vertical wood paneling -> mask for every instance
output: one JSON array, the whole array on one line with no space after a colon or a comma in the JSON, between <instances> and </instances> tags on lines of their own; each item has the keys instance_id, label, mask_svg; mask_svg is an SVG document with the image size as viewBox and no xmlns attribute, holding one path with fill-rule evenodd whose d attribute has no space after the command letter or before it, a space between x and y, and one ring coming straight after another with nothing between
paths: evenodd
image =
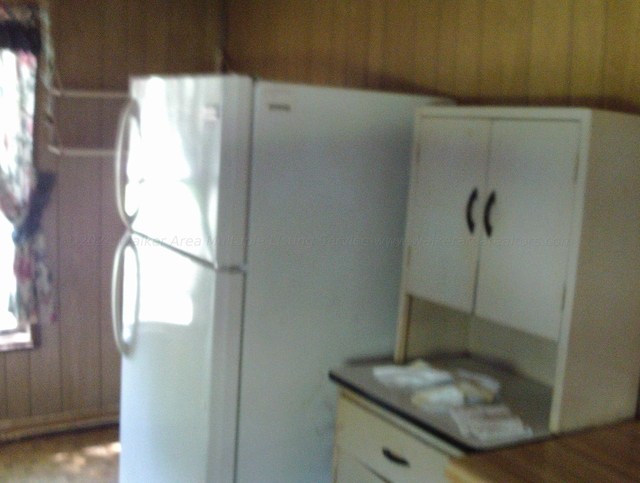
<instances>
[{"instance_id":1,"label":"vertical wood paneling","mask_svg":"<svg viewBox=\"0 0 640 483\"><path fill-rule=\"evenodd\" d=\"M29 375L30 379L31 415L53 414L61 411L61 400L60 329L59 320L51 323L43 323L35 328L38 332L38 349L29 351L30 359L30 368ZM57 249L58 245L57 214L59 188L56 182L50 201L44 213L41 225L46 238L47 248L47 264L54 279L54 287L59 275ZM46 161L41 164L41 168L51 172L57 172L57 166L50 155L40 158ZM60 301L56 301L57 309Z\"/></svg>"},{"instance_id":2,"label":"vertical wood paneling","mask_svg":"<svg viewBox=\"0 0 640 483\"><path fill-rule=\"evenodd\" d=\"M264 73L264 77L268 79L280 79L283 77L278 75L279 72L277 60L282 58L283 54L277 44L276 31L269 28L276 25L277 13L275 10L275 5L268 2L256 2L255 7L253 4L251 7L256 21L254 25L245 25L243 31L245 35L251 35L251 31L255 28L262 29L263 34L256 38L257 42L251 44L255 50L248 53L257 60L257 68ZM241 19L244 15L244 6L239 13ZM242 68L240 72L245 72Z\"/></svg>"},{"instance_id":3,"label":"vertical wood paneling","mask_svg":"<svg viewBox=\"0 0 640 483\"><path fill-rule=\"evenodd\" d=\"M36 327L38 349L29 351L30 359L30 375L31 414L52 414L61 411L61 394L59 322L43 323ZM58 274L58 233L57 218L58 196L59 190L56 182L48 204L43 214L41 225L45 237L47 249L46 254L47 262L55 287ZM34 150L39 169L52 173L57 174L57 159L45 149L50 132L46 125L36 124L34 133L35 139ZM42 112L44 106L40 104L44 99L45 91L38 86L37 97L37 108ZM56 298L56 311L59 306L59 302Z\"/></svg>"},{"instance_id":4,"label":"vertical wood paneling","mask_svg":"<svg viewBox=\"0 0 640 483\"><path fill-rule=\"evenodd\" d=\"M343 8L338 11L342 14L342 28L344 32L342 38L347 47L343 69L345 73L345 81L344 85L350 87L362 87L367 85L368 62L370 38L370 25L369 21L370 13L370 2L361 0L353 0L344 4Z\"/></svg>"},{"instance_id":5,"label":"vertical wood paneling","mask_svg":"<svg viewBox=\"0 0 640 483\"><path fill-rule=\"evenodd\" d=\"M62 410L62 391L60 341L60 328L58 322L51 324L43 324L38 327L40 344L38 349L30 351L30 369L29 373L30 395L30 403L31 413L27 416L36 415L56 414ZM50 241L49 246L54 245Z\"/></svg>"},{"instance_id":6,"label":"vertical wood paneling","mask_svg":"<svg viewBox=\"0 0 640 483\"><path fill-rule=\"evenodd\" d=\"M384 62L384 54L385 30L384 26L386 17L385 0L371 0L370 7L369 22L370 42L368 54L368 66L367 85L372 88L381 88L383 84L382 74Z\"/></svg>"},{"instance_id":7,"label":"vertical wood paneling","mask_svg":"<svg viewBox=\"0 0 640 483\"><path fill-rule=\"evenodd\" d=\"M7 400L7 418L19 418L28 416L31 412L30 393L30 380L29 376L30 372L29 355L27 351L19 351L11 354L6 360L6 382L9 393Z\"/></svg>"},{"instance_id":8,"label":"vertical wood paneling","mask_svg":"<svg viewBox=\"0 0 640 483\"><path fill-rule=\"evenodd\" d=\"M605 49L605 55L603 85L603 92L605 100L604 107L628 110L631 106L629 101L632 94L638 92L636 85L639 78L637 70L640 66L637 62L640 38L639 34L640 24L640 2L629 0L615 0L607 3L607 16L605 29L607 42Z\"/></svg>"},{"instance_id":9,"label":"vertical wood paneling","mask_svg":"<svg viewBox=\"0 0 640 483\"><path fill-rule=\"evenodd\" d=\"M640 12L640 2L625 0L433 0L422 2L398 2L390 0L356 0L339 2L340 11L332 12L333 2L318 2L311 8L303 2L270 2L266 0L230 0L227 50L233 53L236 71L264 77L323 84L348 85L405 91L418 90L452 96L463 102L569 105L606 106L640 113ZM306 69L291 69L287 48L299 49L281 38L290 35L300 44L306 44ZM311 31L304 36L287 32L280 22L268 20L275 18L296 18ZM344 40L344 31L360 35L350 35L347 45ZM359 76L362 65L367 70Z\"/></svg>"},{"instance_id":10,"label":"vertical wood paneling","mask_svg":"<svg viewBox=\"0 0 640 483\"><path fill-rule=\"evenodd\" d=\"M458 36L454 77L455 86L451 92L455 92L458 97L470 100L477 99L480 93L481 44L482 34L483 0L462 0L459 5Z\"/></svg>"},{"instance_id":11,"label":"vertical wood paneling","mask_svg":"<svg viewBox=\"0 0 640 483\"><path fill-rule=\"evenodd\" d=\"M484 22L482 50L481 54L483 69L481 77L481 91L484 97L490 97L495 98L501 102L523 102L526 98L528 93L532 19L532 2L523 0L514 1L508 0L486 0L484 8Z\"/></svg>"},{"instance_id":12,"label":"vertical wood paneling","mask_svg":"<svg viewBox=\"0 0 640 483\"><path fill-rule=\"evenodd\" d=\"M189 0L166 2L165 12L169 22L169 47L167 51L171 60L165 66L165 71L170 72L182 73L197 72L201 71L206 63L206 57L209 57L209 63L206 67L210 67L213 59L209 48L205 48L203 41L203 31L200 27L205 10L206 2L193 2Z\"/></svg>"},{"instance_id":13,"label":"vertical wood paneling","mask_svg":"<svg viewBox=\"0 0 640 483\"><path fill-rule=\"evenodd\" d=\"M275 49L286 59L281 71L277 74L284 78L295 78L300 79L304 78L307 65L308 43L305 37L308 29L304 18L308 19L309 10L307 1L293 0L277 0L273 5L273 10L270 14L270 16L278 27L277 35L275 37ZM305 14L299 18L294 15L296 7L301 9L300 11Z\"/></svg>"},{"instance_id":14,"label":"vertical wood paneling","mask_svg":"<svg viewBox=\"0 0 640 483\"><path fill-rule=\"evenodd\" d=\"M575 0L573 9L571 49L569 95L572 103L599 107L603 105L603 79L606 17L607 3L599 0Z\"/></svg>"},{"instance_id":15,"label":"vertical wood paneling","mask_svg":"<svg viewBox=\"0 0 640 483\"><path fill-rule=\"evenodd\" d=\"M235 72L243 72L263 75L262 65L265 55L263 48L267 40L267 32L263 35L252 35L251 31L262 26L266 29L268 25L263 25L261 13L265 5L261 2L254 2L246 3L238 1L230 0L226 4L226 17L228 24L226 28L226 43L224 47L229 69ZM315 52L320 57L324 51L317 46Z\"/></svg>"},{"instance_id":16,"label":"vertical wood paneling","mask_svg":"<svg viewBox=\"0 0 640 483\"><path fill-rule=\"evenodd\" d=\"M122 20L123 12L127 12L127 0L111 0L108 2L104 2L106 25L103 38L100 40L104 44L102 55L102 71L101 86L107 90L125 90L128 85L127 73L128 71L128 53L129 42L123 39L127 39L128 23ZM78 86L82 86L80 78L74 80ZM64 55L64 49L56 55Z\"/></svg>"},{"instance_id":17,"label":"vertical wood paneling","mask_svg":"<svg viewBox=\"0 0 640 483\"><path fill-rule=\"evenodd\" d=\"M416 84L424 87L428 90L433 91L437 90L438 69L440 58L439 46L440 34L440 20L443 0L437 0L421 3L418 8L416 14L415 50L413 61L416 64L414 73Z\"/></svg>"},{"instance_id":18,"label":"vertical wood paneling","mask_svg":"<svg viewBox=\"0 0 640 483\"><path fill-rule=\"evenodd\" d=\"M440 27L438 43L439 60L437 74L437 84L439 92L452 92L455 90L457 59L457 54L459 31L460 3L456 2L445 2L442 3L440 18Z\"/></svg>"},{"instance_id":19,"label":"vertical wood paneling","mask_svg":"<svg viewBox=\"0 0 640 483\"><path fill-rule=\"evenodd\" d=\"M105 15L104 6L108 2L87 2L83 0L66 0L62 1L52 1L52 34L54 38L54 46L56 50L56 69L64 87L78 87L75 79L82 79L84 86L100 86L102 78L102 53Z\"/></svg>"},{"instance_id":20,"label":"vertical wood paneling","mask_svg":"<svg viewBox=\"0 0 640 483\"><path fill-rule=\"evenodd\" d=\"M347 78L347 66L354 60L349 56L353 41L357 42L357 40L349 35L349 19L348 15L350 2L342 2L338 0L334 0L326 3L331 5L331 16L327 17L333 19L328 26L331 30L331 48L334 61L329 64L331 75L330 84L335 85L354 85L350 84Z\"/></svg>"},{"instance_id":21,"label":"vertical wood paneling","mask_svg":"<svg viewBox=\"0 0 640 483\"><path fill-rule=\"evenodd\" d=\"M203 39L204 45L211 51L211 65L204 68L203 70L213 70L217 72L221 71L223 67L223 46L225 42L226 34L226 5L221 1L206 2L205 9L205 18L201 21L203 33Z\"/></svg>"},{"instance_id":22,"label":"vertical wood paneling","mask_svg":"<svg viewBox=\"0 0 640 483\"><path fill-rule=\"evenodd\" d=\"M166 71L166 63L170 48L170 33L169 16L166 9L167 2L163 0L147 0L139 7L143 20L142 25L138 26L139 34L144 36L143 44L145 53L142 59L143 63L137 67L150 74ZM130 33L136 35L135 30Z\"/></svg>"},{"instance_id":23,"label":"vertical wood paneling","mask_svg":"<svg viewBox=\"0 0 640 483\"><path fill-rule=\"evenodd\" d=\"M570 64L571 30L573 0L536 0L533 4L530 63L529 70L529 102L539 104L564 104L568 103Z\"/></svg>"},{"instance_id":24,"label":"vertical wood paneling","mask_svg":"<svg viewBox=\"0 0 640 483\"><path fill-rule=\"evenodd\" d=\"M51 0L57 63L64 87L91 88L102 87L127 89L129 75L153 73L192 73L212 71L215 65L215 52L219 46L208 43L213 39L218 40L222 38L219 32L213 32L220 28L221 1L203 2L195 0L182 0L175 2L161 2L157 0L115 0L108 2L88 2L81 0Z\"/></svg>"},{"instance_id":25,"label":"vertical wood paneling","mask_svg":"<svg viewBox=\"0 0 640 483\"><path fill-rule=\"evenodd\" d=\"M9 394L9 389L7 385L6 370L6 353L4 354L0 354L0 419L7 419L7 401Z\"/></svg>"},{"instance_id":26,"label":"vertical wood paneling","mask_svg":"<svg viewBox=\"0 0 640 483\"><path fill-rule=\"evenodd\" d=\"M261 43L255 52L250 53L250 55L258 56L259 62L258 68L264 73L265 78L278 80L282 78L282 74L278 75L278 66L275 59L283 59L285 54L278 44L278 36L279 28L270 29L270 26L276 27L278 24L278 16L276 10L277 3L272 3L256 2L254 9L256 24L247 27L248 29L259 28L265 33L261 36ZM245 34L250 33L245 29Z\"/></svg>"},{"instance_id":27,"label":"vertical wood paneling","mask_svg":"<svg viewBox=\"0 0 640 483\"><path fill-rule=\"evenodd\" d=\"M145 25L145 6L146 0L128 0L124 3L122 12L117 13L109 23L109 28L115 28L122 37L115 38L117 42L122 43L124 40L125 46L124 55L126 71L129 75L140 75L145 73L146 67L146 59L149 57L154 58L147 48ZM126 28L124 32L119 31L119 24L124 24Z\"/></svg>"},{"instance_id":28,"label":"vertical wood paneling","mask_svg":"<svg viewBox=\"0 0 640 483\"><path fill-rule=\"evenodd\" d=\"M303 10L307 17L302 17L298 20L303 24L306 31L308 42L305 54L307 61L305 80L316 82L321 85L332 84L334 75L331 68L334 53L333 48L333 30L331 22L327 20L333 15L334 2L327 2L305 1ZM321 25L325 28L316 28Z\"/></svg>"},{"instance_id":29,"label":"vertical wood paneling","mask_svg":"<svg viewBox=\"0 0 640 483\"><path fill-rule=\"evenodd\" d=\"M382 75L383 79L382 87L388 89L410 91L415 91L415 66L414 62L416 45L416 4L412 2L397 2L391 4L387 2L386 6L384 28L384 47L383 51L384 59Z\"/></svg>"},{"instance_id":30,"label":"vertical wood paneling","mask_svg":"<svg viewBox=\"0 0 640 483\"><path fill-rule=\"evenodd\" d=\"M100 160L88 159L62 159L59 170L60 208L59 216L60 244L59 288L60 294L61 360L63 410L90 409L99 409L100 405L100 288L100 254L96 247L100 235L101 181Z\"/></svg>"}]
</instances>

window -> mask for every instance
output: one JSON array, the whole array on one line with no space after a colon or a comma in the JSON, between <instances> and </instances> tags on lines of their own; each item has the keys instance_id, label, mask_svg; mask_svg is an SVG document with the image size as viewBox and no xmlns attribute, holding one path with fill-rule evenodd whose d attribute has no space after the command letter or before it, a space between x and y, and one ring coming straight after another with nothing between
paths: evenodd
<instances>
[{"instance_id":1,"label":"window","mask_svg":"<svg viewBox=\"0 0 640 483\"><path fill-rule=\"evenodd\" d=\"M41 289L43 279L48 284L48 272L43 264L44 242L39 230L39 221L52 184L52 178L45 174L43 183L33 161L33 133L38 57L41 51L40 12L37 6L6 6L0 3L0 350L32 347L32 324L39 322L43 301L51 303L50 291Z\"/></svg>"},{"instance_id":2,"label":"window","mask_svg":"<svg viewBox=\"0 0 640 483\"><path fill-rule=\"evenodd\" d=\"M17 319L14 313L13 305L15 297L16 281L13 271L13 265L15 249L12 239L13 226L6 217L0 215L0 333L14 330L18 328L18 324Z\"/></svg>"}]
</instances>

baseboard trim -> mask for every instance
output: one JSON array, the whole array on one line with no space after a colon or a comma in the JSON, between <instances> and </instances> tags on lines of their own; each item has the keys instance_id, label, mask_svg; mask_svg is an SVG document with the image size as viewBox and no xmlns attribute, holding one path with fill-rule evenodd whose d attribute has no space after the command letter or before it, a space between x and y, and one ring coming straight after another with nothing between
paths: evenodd
<instances>
[{"instance_id":1,"label":"baseboard trim","mask_svg":"<svg viewBox=\"0 0 640 483\"><path fill-rule=\"evenodd\" d=\"M115 424L119 423L119 410L117 406L99 411L77 411L67 412L43 416L38 416L0 421L0 442L4 442L13 441L29 437L44 435L75 430L86 429Z\"/></svg>"}]
</instances>

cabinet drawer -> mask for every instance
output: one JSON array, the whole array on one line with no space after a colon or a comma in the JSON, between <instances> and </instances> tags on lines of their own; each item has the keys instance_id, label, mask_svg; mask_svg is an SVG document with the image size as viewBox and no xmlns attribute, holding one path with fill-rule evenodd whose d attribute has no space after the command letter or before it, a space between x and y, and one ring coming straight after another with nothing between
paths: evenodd
<instances>
[{"instance_id":1,"label":"cabinet drawer","mask_svg":"<svg viewBox=\"0 0 640 483\"><path fill-rule=\"evenodd\" d=\"M378 474L395 483L413 482L446 483L445 470L449 457L445 454L413 436L348 399L341 397L338 402L338 411L336 433L336 444L339 450L347 452Z\"/></svg>"},{"instance_id":2,"label":"cabinet drawer","mask_svg":"<svg viewBox=\"0 0 640 483\"><path fill-rule=\"evenodd\" d=\"M385 480L379 477L368 468L362 464L355 458L347 453L339 450L336 455L336 462L334 470L334 483L385 483Z\"/></svg>"}]
</instances>

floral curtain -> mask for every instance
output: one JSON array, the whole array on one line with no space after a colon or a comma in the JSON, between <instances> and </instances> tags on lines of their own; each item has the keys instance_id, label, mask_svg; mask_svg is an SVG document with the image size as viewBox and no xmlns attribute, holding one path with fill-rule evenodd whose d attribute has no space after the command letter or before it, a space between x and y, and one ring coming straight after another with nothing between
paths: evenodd
<instances>
[{"instance_id":1,"label":"floral curtain","mask_svg":"<svg viewBox=\"0 0 640 483\"><path fill-rule=\"evenodd\" d=\"M53 294L49 271L45 263L45 243L43 234L39 230L40 219L53 185L53 175L46 173L38 173L33 162L33 133L38 60L42 50L41 23L42 13L38 7L5 6L0 3L0 210L14 226L13 240L15 245L14 272L17 284L8 305L18 321L19 327L44 321L52 321L55 317Z\"/></svg>"}]
</instances>

